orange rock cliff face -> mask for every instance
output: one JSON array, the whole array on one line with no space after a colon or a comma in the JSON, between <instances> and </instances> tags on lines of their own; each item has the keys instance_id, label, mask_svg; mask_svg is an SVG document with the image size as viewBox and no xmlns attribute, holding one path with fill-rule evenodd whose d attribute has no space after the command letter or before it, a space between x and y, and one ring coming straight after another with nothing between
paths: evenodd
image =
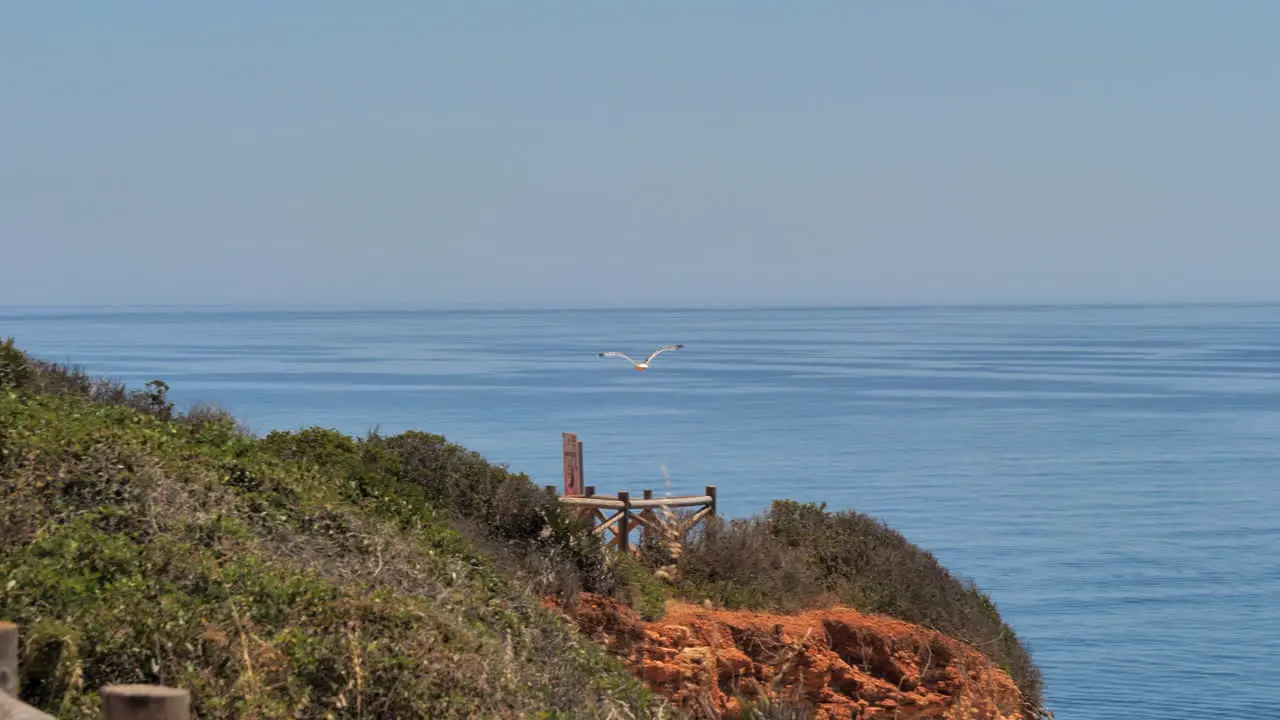
<instances>
[{"instance_id":1,"label":"orange rock cliff face","mask_svg":"<svg viewBox=\"0 0 1280 720\"><path fill-rule=\"evenodd\" d=\"M1021 720L1023 700L1012 679L974 648L935 631L886 617L865 615L846 607L789 615L714 610L672 601L663 620L646 623L632 610L608 598L583 593L573 617L581 631L626 661L634 673L675 705L702 717L732 717L743 710L742 699L765 699L796 702L815 710L818 719Z\"/></svg>"}]
</instances>

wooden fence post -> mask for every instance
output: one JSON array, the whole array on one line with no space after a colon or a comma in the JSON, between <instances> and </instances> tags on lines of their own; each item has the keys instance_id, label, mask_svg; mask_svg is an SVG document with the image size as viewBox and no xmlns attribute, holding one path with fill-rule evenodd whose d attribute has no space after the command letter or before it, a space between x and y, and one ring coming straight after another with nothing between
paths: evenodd
<instances>
[{"instance_id":1,"label":"wooden fence post","mask_svg":"<svg viewBox=\"0 0 1280 720\"><path fill-rule=\"evenodd\" d=\"M580 495L584 489L585 477L584 466L583 445L582 441L577 440L576 445L576 481Z\"/></svg>"},{"instance_id":2,"label":"wooden fence post","mask_svg":"<svg viewBox=\"0 0 1280 720\"><path fill-rule=\"evenodd\" d=\"M17 625L9 622L0 622L0 692L15 698L18 696L19 686L18 642L19 638L19 630Z\"/></svg>"},{"instance_id":3,"label":"wooden fence post","mask_svg":"<svg viewBox=\"0 0 1280 720\"><path fill-rule=\"evenodd\" d=\"M112 685L102 688L103 710L103 720L190 720L190 694L187 690L151 685Z\"/></svg>"},{"instance_id":4,"label":"wooden fence post","mask_svg":"<svg viewBox=\"0 0 1280 720\"><path fill-rule=\"evenodd\" d=\"M717 514L717 486L714 485L705 486L705 494L711 498L711 501L709 505L710 509L710 514L714 516Z\"/></svg>"},{"instance_id":5,"label":"wooden fence post","mask_svg":"<svg viewBox=\"0 0 1280 720\"><path fill-rule=\"evenodd\" d=\"M590 526L593 531L599 519L598 510L594 508L581 508L577 511L579 517L587 517L590 521ZM582 490L583 497L592 497L595 493L595 486L585 486Z\"/></svg>"},{"instance_id":6,"label":"wooden fence post","mask_svg":"<svg viewBox=\"0 0 1280 720\"><path fill-rule=\"evenodd\" d=\"M630 547L629 533L630 533L630 495L629 491L619 491L617 495L618 500L622 502L625 506L620 511L622 514L618 522L618 528L619 550L623 552L629 551Z\"/></svg>"},{"instance_id":7,"label":"wooden fence post","mask_svg":"<svg viewBox=\"0 0 1280 720\"><path fill-rule=\"evenodd\" d=\"M642 547L648 542L651 537L651 529L648 522L644 522L640 528L640 540ZM657 515L650 509L646 508L641 514L648 513L645 517L646 521L650 521ZM642 497L646 500L650 500L653 496L653 489L644 489Z\"/></svg>"}]
</instances>

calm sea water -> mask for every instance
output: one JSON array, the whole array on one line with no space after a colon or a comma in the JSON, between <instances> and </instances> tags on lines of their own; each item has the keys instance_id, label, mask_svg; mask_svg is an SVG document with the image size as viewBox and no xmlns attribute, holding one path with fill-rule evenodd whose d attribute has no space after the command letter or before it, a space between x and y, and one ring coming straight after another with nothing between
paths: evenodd
<instances>
[{"instance_id":1,"label":"calm sea water","mask_svg":"<svg viewBox=\"0 0 1280 720\"><path fill-rule=\"evenodd\" d=\"M988 591L1044 669L1049 704L1060 719L1280 718L1280 366L1280 306L929 308L729 311L436 312L0 311L0 337L13 334L28 351L137 384L162 377L179 405L202 399L223 404L257 430L322 425L353 433L419 428L445 435L546 484L561 483L560 432L577 432L584 443L587 482L603 492L665 488L661 467L668 468L676 493L718 484L722 513L746 516L785 496L879 516ZM616 349L636 356L669 341L687 348L660 357L646 374L594 353Z\"/></svg>"}]
</instances>

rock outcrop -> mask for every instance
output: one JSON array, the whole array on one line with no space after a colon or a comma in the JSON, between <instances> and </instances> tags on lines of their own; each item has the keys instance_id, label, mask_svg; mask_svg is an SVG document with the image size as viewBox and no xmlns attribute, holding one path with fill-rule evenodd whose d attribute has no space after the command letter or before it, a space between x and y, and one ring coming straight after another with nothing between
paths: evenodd
<instances>
[{"instance_id":1,"label":"rock outcrop","mask_svg":"<svg viewBox=\"0 0 1280 720\"><path fill-rule=\"evenodd\" d=\"M674 704L702 717L734 717L761 698L808 708L820 719L1016 720L1022 718L1022 698L1012 679L974 648L937 632L883 616L869 616L847 608L832 608L793 616L718 610L672 601L663 620L647 623L627 607L605 597L583 594L572 617L583 632L625 660L634 673Z\"/></svg>"}]
</instances>

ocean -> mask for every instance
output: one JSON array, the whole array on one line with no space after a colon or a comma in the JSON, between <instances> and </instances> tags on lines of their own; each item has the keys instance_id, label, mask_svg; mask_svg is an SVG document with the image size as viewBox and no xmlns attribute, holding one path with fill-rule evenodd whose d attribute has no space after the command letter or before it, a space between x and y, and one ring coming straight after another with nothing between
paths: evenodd
<instances>
[{"instance_id":1,"label":"ocean","mask_svg":"<svg viewBox=\"0 0 1280 720\"><path fill-rule=\"evenodd\" d=\"M139 386L163 378L180 407L199 400L222 404L258 432L318 425L358 434L418 429L440 433L544 484L561 484L561 432L576 432L584 445L586 482L602 492L654 488L686 494L717 484L721 514L740 517L763 511L775 497L819 502L880 517L990 594L1044 671L1047 703L1060 720L1280 717L1280 520L1280 307L1258 305L1161 306L925 307L839 309L379 312L230 311L214 309L0 310L0 338L13 335L24 350ZM639 358L665 343L684 343L640 374L619 358L597 358L598 351L618 350Z\"/></svg>"}]
</instances>

